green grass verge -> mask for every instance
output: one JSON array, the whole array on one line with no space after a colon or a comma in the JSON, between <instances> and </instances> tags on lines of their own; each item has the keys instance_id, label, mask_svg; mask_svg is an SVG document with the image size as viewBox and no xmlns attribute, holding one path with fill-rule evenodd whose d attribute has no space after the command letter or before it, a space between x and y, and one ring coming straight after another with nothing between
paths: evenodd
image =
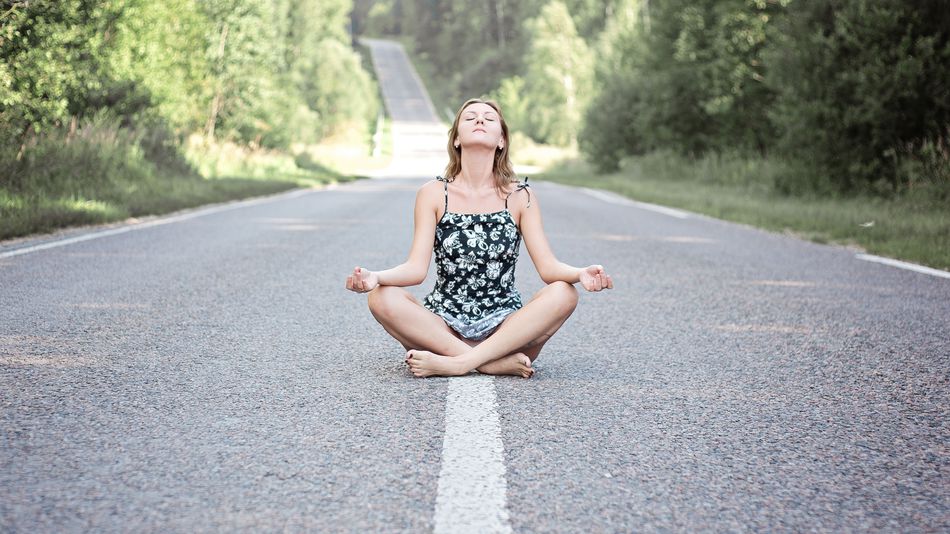
<instances>
[{"instance_id":1,"label":"green grass verge","mask_svg":"<svg viewBox=\"0 0 950 534\"><path fill-rule=\"evenodd\" d=\"M132 217L161 214L201 205L274 193L297 187L298 183L283 181L268 181L238 178L214 179L192 179L168 177L159 184L137 184L130 186L124 195L118 196L110 194L108 200L96 199L93 192L87 197L14 193L0 187L0 218L3 222L0 232L0 240L45 232L72 226L120 221Z\"/></svg>"},{"instance_id":2,"label":"green grass verge","mask_svg":"<svg viewBox=\"0 0 950 534\"><path fill-rule=\"evenodd\" d=\"M0 174L8 177L0 186L0 240L51 231L70 226L114 222L133 217L162 214L207 204L276 193L290 189L351 180L354 176L340 174L306 157L271 151L252 151L231 145L221 144L190 151L187 162L176 149L147 157L138 142L117 128L100 128L85 135L66 140L58 137L40 139L29 148L18 162L9 149L0 156ZM92 134L107 132L109 136Z\"/></svg>"},{"instance_id":3,"label":"green grass verge","mask_svg":"<svg viewBox=\"0 0 950 534\"><path fill-rule=\"evenodd\" d=\"M739 157L710 157L691 161L674 154L652 154L627 160L619 173L598 176L585 164L575 161L552 168L536 178L565 184L609 190L637 200L688 210L726 220L790 234L817 242L857 247L869 253L913 262L950 271L950 205L946 191L938 188L921 188L893 198L866 196L837 197L830 195L805 197L785 196L774 192L773 181L782 171L780 164L761 159L746 159Z\"/></svg>"}]
</instances>

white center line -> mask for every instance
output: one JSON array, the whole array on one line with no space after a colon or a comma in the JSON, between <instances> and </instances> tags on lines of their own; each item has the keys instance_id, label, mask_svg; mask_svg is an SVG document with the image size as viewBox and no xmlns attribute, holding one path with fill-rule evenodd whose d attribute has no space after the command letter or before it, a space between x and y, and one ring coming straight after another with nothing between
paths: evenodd
<instances>
[{"instance_id":1,"label":"white center line","mask_svg":"<svg viewBox=\"0 0 950 534\"><path fill-rule=\"evenodd\" d=\"M591 196L610 203L629 206L632 206L651 211L682 219L689 218L690 213L663 206L636 201L611 193L604 191L587 188L580 188L587 194Z\"/></svg>"},{"instance_id":2,"label":"white center line","mask_svg":"<svg viewBox=\"0 0 950 534\"><path fill-rule=\"evenodd\" d=\"M946 278L950 278L950 272L940 270L888 258L865 254L856 254L856 258L861 260L884 264L934 276Z\"/></svg>"},{"instance_id":3,"label":"white center line","mask_svg":"<svg viewBox=\"0 0 950 534\"><path fill-rule=\"evenodd\" d=\"M293 198L314 191L314 189L296 189L288 192L240 201L204 208L178 215L174 215L140 223L136 223L126 226L84 234L74 237L62 239L0 252L0 258L6 258L71 244L105 237L142 229L181 221L211 214L245 207L277 200Z\"/></svg>"},{"instance_id":4,"label":"white center line","mask_svg":"<svg viewBox=\"0 0 950 534\"><path fill-rule=\"evenodd\" d=\"M496 410L496 396L492 376L469 375L450 378L445 416L446 424L436 502L434 533L438 534L449 533L512 533L506 506L507 487L499 417Z\"/></svg>"}]
</instances>

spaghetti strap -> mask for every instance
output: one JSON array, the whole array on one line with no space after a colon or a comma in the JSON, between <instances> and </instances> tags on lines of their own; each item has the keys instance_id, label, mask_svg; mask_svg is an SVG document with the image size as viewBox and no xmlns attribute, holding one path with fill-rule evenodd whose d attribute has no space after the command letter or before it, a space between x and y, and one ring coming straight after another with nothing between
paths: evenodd
<instances>
[{"instance_id":1,"label":"spaghetti strap","mask_svg":"<svg viewBox=\"0 0 950 534\"><path fill-rule=\"evenodd\" d=\"M437 181L443 182L444 186L444 194L445 198L444 205L444 213L448 213L448 201L447 190L448 180L441 176L437 176Z\"/></svg>"},{"instance_id":2,"label":"spaghetti strap","mask_svg":"<svg viewBox=\"0 0 950 534\"><path fill-rule=\"evenodd\" d=\"M528 181L528 177L524 177L524 182L520 182L518 186L506 196L505 203L505 209L508 210L508 198L515 192L523 190L527 193L528 197L528 202L526 206L529 209L531 205L531 196Z\"/></svg>"}]
</instances>

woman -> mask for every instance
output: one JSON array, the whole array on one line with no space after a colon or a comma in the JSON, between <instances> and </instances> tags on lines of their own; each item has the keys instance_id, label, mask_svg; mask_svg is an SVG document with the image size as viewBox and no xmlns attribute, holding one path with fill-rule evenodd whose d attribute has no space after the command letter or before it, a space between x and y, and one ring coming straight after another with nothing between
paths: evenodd
<instances>
[{"instance_id":1,"label":"woman","mask_svg":"<svg viewBox=\"0 0 950 534\"><path fill-rule=\"evenodd\" d=\"M544 233L537 195L530 192L527 182L516 182L508 155L509 131L496 102L471 99L461 107L450 130L447 148L450 159L443 177L430 181L417 190L413 241L407 261L393 269L375 272L357 266L346 281L346 288L359 293L368 292L368 305L377 322L407 349L406 362L416 377L465 375L473 370L489 374L507 374L531 378L533 371L531 365L544 345L574 311L578 298L574 284L579 282L589 292L614 287L611 278L599 264L579 269L556 260ZM525 306L514 286L514 270L522 238L545 286ZM433 248L436 254L437 284L422 304L401 287L421 284L426 276Z\"/></svg>"}]
</instances>

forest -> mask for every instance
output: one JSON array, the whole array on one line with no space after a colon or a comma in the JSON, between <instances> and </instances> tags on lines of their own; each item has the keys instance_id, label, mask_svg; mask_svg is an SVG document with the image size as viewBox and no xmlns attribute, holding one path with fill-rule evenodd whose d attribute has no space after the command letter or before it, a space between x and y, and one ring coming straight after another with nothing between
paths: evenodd
<instances>
[{"instance_id":1,"label":"forest","mask_svg":"<svg viewBox=\"0 0 950 534\"><path fill-rule=\"evenodd\" d=\"M4 222L0 237L64 225L158 212L214 200L295 186L292 181L281 184L223 182L205 183L218 159L227 171L242 159L250 166L284 157L281 165L293 173L310 163L298 148L343 130L369 130L380 109L378 90L348 32L352 3L344 0L5 0L0 2L0 217Z\"/></svg>"},{"instance_id":2,"label":"forest","mask_svg":"<svg viewBox=\"0 0 950 534\"><path fill-rule=\"evenodd\" d=\"M928 210L944 210L950 201L950 9L940 0L492 0L472 3L444 0L0 0L0 239L72 224L113 220L293 187L306 175L326 179L326 167L305 148L342 133L354 133L367 145L383 107L360 36L387 37L402 41L425 76L439 113L449 117L466 98L481 96L498 100L512 129L539 146L569 147L589 165L589 173L615 173L640 161L664 167L669 175L693 174L791 198L899 198L911 193L926 199ZM744 175L738 180L721 170L722 161ZM256 180L212 180L208 177L252 177Z\"/></svg>"},{"instance_id":3,"label":"forest","mask_svg":"<svg viewBox=\"0 0 950 534\"><path fill-rule=\"evenodd\" d=\"M432 88L449 108L470 96L489 95L501 104L509 122L537 142L560 145L578 144L584 155L602 171L615 171L624 157L667 151L689 158L726 153L748 158L772 158L785 164L774 180L774 189L788 194L869 192L889 196L910 187L935 185L944 196L950 191L948 132L950 119L950 10L942 1L878 0L521 0L488 0L477 4L436 0L355 1L354 26L361 32L401 36L432 69L440 87Z\"/></svg>"}]
</instances>

